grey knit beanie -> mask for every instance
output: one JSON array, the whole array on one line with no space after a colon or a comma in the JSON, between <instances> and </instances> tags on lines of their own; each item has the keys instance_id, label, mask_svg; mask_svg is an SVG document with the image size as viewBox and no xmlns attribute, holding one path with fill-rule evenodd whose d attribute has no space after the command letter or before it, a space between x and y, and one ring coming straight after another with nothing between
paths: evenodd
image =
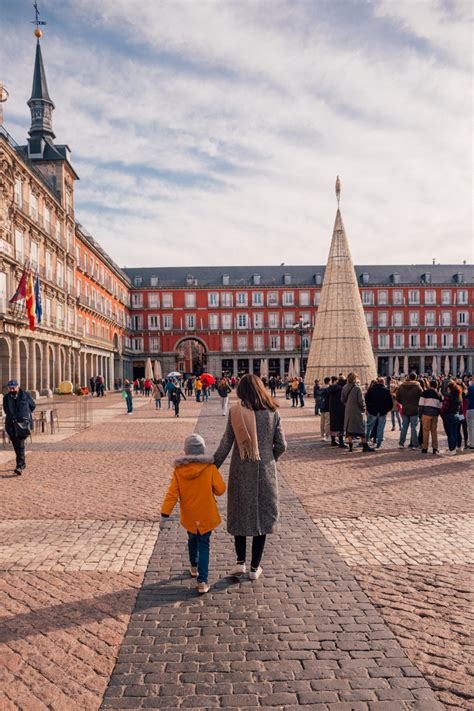
<instances>
[{"instance_id":1,"label":"grey knit beanie","mask_svg":"<svg viewBox=\"0 0 474 711\"><path fill-rule=\"evenodd\" d=\"M184 451L186 455L195 455L193 456L202 455L205 453L205 441L202 436L197 434L193 433L185 439L184 446Z\"/></svg>"}]
</instances>

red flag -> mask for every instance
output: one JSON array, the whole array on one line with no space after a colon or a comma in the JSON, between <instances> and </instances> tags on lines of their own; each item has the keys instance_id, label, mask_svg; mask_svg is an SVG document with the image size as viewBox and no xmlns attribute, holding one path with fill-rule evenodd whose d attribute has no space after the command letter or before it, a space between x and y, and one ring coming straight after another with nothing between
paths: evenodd
<instances>
[{"instance_id":1,"label":"red flag","mask_svg":"<svg viewBox=\"0 0 474 711\"><path fill-rule=\"evenodd\" d=\"M32 274L31 271L28 274L26 292L26 310L29 321L30 330L34 331L35 325L35 294Z\"/></svg>"},{"instance_id":2,"label":"red flag","mask_svg":"<svg viewBox=\"0 0 474 711\"><path fill-rule=\"evenodd\" d=\"M15 294L11 297L10 302L15 302L26 297L27 285L27 274L26 269L24 269L17 288Z\"/></svg>"}]
</instances>

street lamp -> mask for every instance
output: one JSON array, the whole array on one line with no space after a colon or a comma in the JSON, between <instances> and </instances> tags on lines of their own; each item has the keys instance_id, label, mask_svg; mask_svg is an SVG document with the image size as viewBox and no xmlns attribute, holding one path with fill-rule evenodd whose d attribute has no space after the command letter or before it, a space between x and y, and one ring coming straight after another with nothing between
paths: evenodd
<instances>
[{"instance_id":1,"label":"street lamp","mask_svg":"<svg viewBox=\"0 0 474 711\"><path fill-rule=\"evenodd\" d=\"M298 322L294 324L294 330L300 337L300 373L301 377L304 377L303 350L303 336L309 331L311 327L310 323L305 322L303 316L300 316Z\"/></svg>"}]
</instances>

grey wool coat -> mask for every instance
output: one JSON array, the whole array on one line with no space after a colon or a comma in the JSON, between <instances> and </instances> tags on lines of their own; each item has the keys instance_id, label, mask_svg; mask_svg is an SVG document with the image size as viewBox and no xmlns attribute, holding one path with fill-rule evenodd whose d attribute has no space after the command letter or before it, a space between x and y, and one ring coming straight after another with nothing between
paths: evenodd
<instances>
[{"instance_id":1,"label":"grey wool coat","mask_svg":"<svg viewBox=\"0 0 474 711\"><path fill-rule=\"evenodd\" d=\"M279 517L278 485L276 461L284 452L287 447L278 412L269 410L260 410L255 412L258 443L261 461L241 460L229 414L226 428L214 457L215 466L220 467L233 447L229 473L227 497L227 529L230 534L236 536L253 536L273 533Z\"/></svg>"},{"instance_id":2,"label":"grey wool coat","mask_svg":"<svg viewBox=\"0 0 474 711\"><path fill-rule=\"evenodd\" d=\"M365 400L361 389L356 383L348 383L342 388L341 401L345 406L344 421L344 430L346 434L365 436L366 428L364 415L365 407Z\"/></svg>"}]
</instances>

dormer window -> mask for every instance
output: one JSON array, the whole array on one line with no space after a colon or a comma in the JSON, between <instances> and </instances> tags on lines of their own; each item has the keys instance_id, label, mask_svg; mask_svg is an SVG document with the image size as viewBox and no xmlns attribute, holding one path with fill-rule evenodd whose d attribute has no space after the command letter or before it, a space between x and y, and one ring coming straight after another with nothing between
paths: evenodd
<instances>
[{"instance_id":1,"label":"dormer window","mask_svg":"<svg viewBox=\"0 0 474 711\"><path fill-rule=\"evenodd\" d=\"M222 284L226 286L228 286L230 283L230 277L228 274L224 274L223 276L222 274Z\"/></svg>"},{"instance_id":2,"label":"dormer window","mask_svg":"<svg viewBox=\"0 0 474 711\"><path fill-rule=\"evenodd\" d=\"M150 286L154 287L158 286L159 280L157 276L154 275L150 277Z\"/></svg>"},{"instance_id":3,"label":"dormer window","mask_svg":"<svg viewBox=\"0 0 474 711\"><path fill-rule=\"evenodd\" d=\"M141 287L142 285L142 277L140 276L135 276L133 280L134 286L137 287Z\"/></svg>"},{"instance_id":4,"label":"dormer window","mask_svg":"<svg viewBox=\"0 0 474 711\"><path fill-rule=\"evenodd\" d=\"M459 284L463 283L464 282L463 273L458 273L454 275L454 281Z\"/></svg>"},{"instance_id":5,"label":"dormer window","mask_svg":"<svg viewBox=\"0 0 474 711\"><path fill-rule=\"evenodd\" d=\"M252 277L252 281L254 285L260 285L261 281L261 278L260 274L254 274Z\"/></svg>"},{"instance_id":6,"label":"dormer window","mask_svg":"<svg viewBox=\"0 0 474 711\"><path fill-rule=\"evenodd\" d=\"M314 275L314 281L316 285L321 285L322 283L322 274L318 273Z\"/></svg>"},{"instance_id":7,"label":"dormer window","mask_svg":"<svg viewBox=\"0 0 474 711\"><path fill-rule=\"evenodd\" d=\"M286 286L287 285L291 284L291 274L286 273L286 274L283 275L283 282Z\"/></svg>"},{"instance_id":8,"label":"dormer window","mask_svg":"<svg viewBox=\"0 0 474 711\"><path fill-rule=\"evenodd\" d=\"M190 286L195 284L195 281L193 275L189 274L186 277L185 284L186 282L186 286Z\"/></svg>"},{"instance_id":9,"label":"dormer window","mask_svg":"<svg viewBox=\"0 0 474 711\"><path fill-rule=\"evenodd\" d=\"M365 272L361 274L361 280L362 284L369 284L370 279L369 277L369 273Z\"/></svg>"},{"instance_id":10,"label":"dormer window","mask_svg":"<svg viewBox=\"0 0 474 711\"><path fill-rule=\"evenodd\" d=\"M426 284L431 284L432 280L432 274L427 272L422 275L422 282Z\"/></svg>"},{"instance_id":11,"label":"dormer window","mask_svg":"<svg viewBox=\"0 0 474 711\"><path fill-rule=\"evenodd\" d=\"M391 280L393 284L400 284L400 275L399 273L395 273L391 275Z\"/></svg>"}]
</instances>

